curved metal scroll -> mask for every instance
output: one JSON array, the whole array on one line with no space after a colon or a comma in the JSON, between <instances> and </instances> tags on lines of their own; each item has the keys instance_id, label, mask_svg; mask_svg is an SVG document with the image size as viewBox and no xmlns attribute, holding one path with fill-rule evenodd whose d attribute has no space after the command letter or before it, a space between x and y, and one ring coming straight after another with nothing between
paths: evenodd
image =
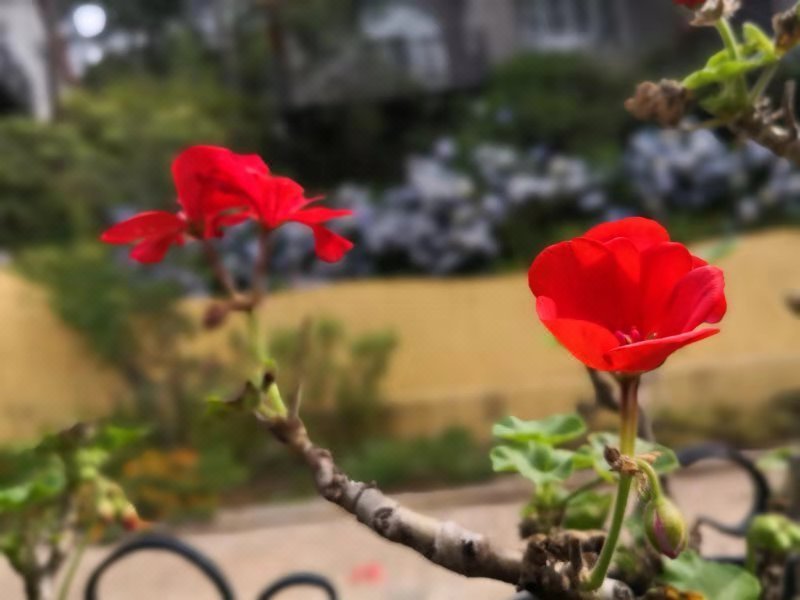
<instances>
[{"instance_id":1,"label":"curved metal scroll","mask_svg":"<svg viewBox=\"0 0 800 600\"><path fill-rule=\"evenodd\" d=\"M739 537L744 537L753 518L767 511L770 499L770 490L768 482L763 474L750 459L734 448L725 444L715 443L706 443L680 449L677 453L680 464L685 468L705 459L719 459L734 463L746 472L752 485L753 491L753 502L748 512L738 524L732 525L723 523L710 516L701 516L697 521L728 535Z\"/></svg>"},{"instance_id":2,"label":"curved metal scroll","mask_svg":"<svg viewBox=\"0 0 800 600\"><path fill-rule=\"evenodd\" d=\"M272 584L267 588L258 596L258 600L272 600L282 591L289 588L304 586L317 588L326 592L329 600L338 600L338 596L333 586L328 579L319 575L312 573L295 573L284 577Z\"/></svg>"},{"instance_id":3,"label":"curved metal scroll","mask_svg":"<svg viewBox=\"0 0 800 600\"><path fill-rule=\"evenodd\" d=\"M166 551L179 556L194 566L209 579L218 592L222 600L235 600L235 596L229 583L217 565L209 558L193 547L173 537L160 534L145 534L122 544L107 557L92 573L87 584L84 597L85 600L98 600L97 591L101 577L110 567L131 554L141 551L156 550Z\"/></svg>"},{"instance_id":4,"label":"curved metal scroll","mask_svg":"<svg viewBox=\"0 0 800 600\"><path fill-rule=\"evenodd\" d=\"M134 553L142 551L164 551L177 555L196 568L208 579L219 594L221 600L235 600L235 595L231 586L219 567L208 557L192 546L176 538L164 534L150 533L135 538L122 544L107 557L92 573L87 583L84 596L84 600L98 600L98 590L101 578L110 567ZM258 596L258 600L270 600L277 599L280 592L294 587L314 587L326 592L329 600L338 600L338 596L331 582L326 578L318 574L301 572L290 574L277 580L271 584Z\"/></svg>"}]
</instances>

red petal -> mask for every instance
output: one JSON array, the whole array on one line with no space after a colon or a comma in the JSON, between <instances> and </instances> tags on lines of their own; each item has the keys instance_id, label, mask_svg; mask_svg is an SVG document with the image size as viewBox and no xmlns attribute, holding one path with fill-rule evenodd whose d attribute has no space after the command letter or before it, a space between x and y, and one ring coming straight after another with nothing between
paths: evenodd
<instances>
[{"instance_id":1,"label":"red petal","mask_svg":"<svg viewBox=\"0 0 800 600\"><path fill-rule=\"evenodd\" d=\"M254 207L259 218L266 227L273 228L277 227L288 219L292 217L295 212L308 202L304 197L304 190L297 182L285 177L270 177L265 179Z\"/></svg>"},{"instance_id":2,"label":"red petal","mask_svg":"<svg viewBox=\"0 0 800 600\"><path fill-rule=\"evenodd\" d=\"M692 268L699 268L708 265L708 262L701 258L696 256L692 255Z\"/></svg>"},{"instance_id":3,"label":"red petal","mask_svg":"<svg viewBox=\"0 0 800 600\"><path fill-rule=\"evenodd\" d=\"M726 309L726 303L724 293L724 275L719 268L712 266L705 266L691 271L682 278L675 286L665 309L662 320L658 327L657 332L660 337L669 336L693 330L702 323L716 323L724 316Z\"/></svg>"},{"instance_id":4,"label":"red petal","mask_svg":"<svg viewBox=\"0 0 800 600\"><path fill-rule=\"evenodd\" d=\"M322 207L314 207L301 210L294 213L289 220L309 225L321 224L337 218L349 216L353 214L353 210L339 209L333 209Z\"/></svg>"},{"instance_id":5,"label":"red petal","mask_svg":"<svg viewBox=\"0 0 800 600\"><path fill-rule=\"evenodd\" d=\"M224 148L213 146L192 146L178 155L171 166L179 200L189 220L206 228L208 219L223 210L246 206L250 195L258 190L253 173L263 170L263 175L268 174L268 169L261 161L252 155L238 155Z\"/></svg>"},{"instance_id":6,"label":"red petal","mask_svg":"<svg viewBox=\"0 0 800 600\"><path fill-rule=\"evenodd\" d=\"M665 310L676 284L692 269L692 258L686 247L678 243L671 242L652 247L642 253L641 308L640 331L645 336L657 332Z\"/></svg>"},{"instance_id":7,"label":"red petal","mask_svg":"<svg viewBox=\"0 0 800 600\"><path fill-rule=\"evenodd\" d=\"M186 228L186 222L176 215L165 211L146 211L138 214L126 220L116 224L104 232L101 236L101 241L113 244L126 244L150 238L156 238L183 233Z\"/></svg>"},{"instance_id":8,"label":"red petal","mask_svg":"<svg viewBox=\"0 0 800 600\"><path fill-rule=\"evenodd\" d=\"M342 259L347 252L353 248L353 243L343 237L320 225L310 225L314 235L315 247L315 252L320 259L326 262L336 262Z\"/></svg>"},{"instance_id":9,"label":"red petal","mask_svg":"<svg viewBox=\"0 0 800 600\"><path fill-rule=\"evenodd\" d=\"M552 299L558 309L559 318L564 318L595 322L609 330L626 329L632 325L629 305L623 299L624 291L631 286L617 260L617 253L600 243L582 238L577 239L553 245L542 251L534 261L528 273L530 289L535 296L545 296Z\"/></svg>"},{"instance_id":10,"label":"red petal","mask_svg":"<svg viewBox=\"0 0 800 600\"><path fill-rule=\"evenodd\" d=\"M538 296L536 303L537 313L541 321L560 343L579 360L588 366L600 370L610 370L610 362L604 357L608 352L619 345L618 340L609 330L595 323L581 320L565 318L558 318L556 306L552 299L544 296Z\"/></svg>"},{"instance_id":11,"label":"red petal","mask_svg":"<svg viewBox=\"0 0 800 600\"><path fill-rule=\"evenodd\" d=\"M619 220L598 225L588 231L583 237L601 242L606 242L616 238L629 238L640 251L657 244L670 241L669 235L665 228L655 221L640 217L630 217Z\"/></svg>"},{"instance_id":12,"label":"red petal","mask_svg":"<svg viewBox=\"0 0 800 600\"><path fill-rule=\"evenodd\" d=\"M699 330L687 332L672 336L654 339L617 347L607 352L605 358L610 366L604 369L618 372L635 373L649 371L659 367L667 358L670 354L687 345L718 333L720 329L712 328L705 328Z\"/></svg>"},{"instance_id":13,"label":"red petal","mask_svg":"<svg viewBox=\"0 0 800 600\"><path fill-rule=\"evenodd\" d=\"M179 237L169 236L143 241L138 244L131 250L130 255L132 259L145 264L160 262L162 260L172 244L181 244L183 240Z\"/></svg>"}]
</instances>

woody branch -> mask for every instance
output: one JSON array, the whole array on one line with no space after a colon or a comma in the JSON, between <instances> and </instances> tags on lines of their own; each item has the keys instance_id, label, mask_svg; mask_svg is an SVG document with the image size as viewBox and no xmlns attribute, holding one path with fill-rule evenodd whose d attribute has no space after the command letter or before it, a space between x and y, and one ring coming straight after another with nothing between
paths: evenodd
<instances>
[{"instance_id":1,"label":"woody branch","mask_svg":"<svg viewBox=\"0 0 800 600\"><path fill-rule=\"evenodd\" d=\"M541 599L593 598L603 600L634 598L625 584L609 579L593 595L578 592L580 580L588 571L587 555L591 563L604 538L572 536L568 531L560 539L540 538L529 540L526 549L500 547L483 534L469 530L451 521L441 521L408 508L386 495L373 483L354 481L337 465L331 452L314 444L298 412L299 394L295 394L286 416L265 417L262 413L256 413L267 429L278 441L303 460L310 472L320 496L356 517L359 522L387 540L410 548L434 564L465 577L494 579L534 593Z\"/></svg>"}]
</instances>

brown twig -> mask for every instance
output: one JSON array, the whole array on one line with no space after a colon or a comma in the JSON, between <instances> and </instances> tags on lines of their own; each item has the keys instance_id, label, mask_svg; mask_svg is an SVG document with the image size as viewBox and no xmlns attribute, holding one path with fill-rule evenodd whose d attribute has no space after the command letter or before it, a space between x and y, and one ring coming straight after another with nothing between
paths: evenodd
<instances>
[{"instance_id":1,"label":"brown twig","mask_svg":"<svg viewBox=\"0 0 800 600\"><path fill-rule=\"evenodd\" d=\"M261 419L274 437L302 459L310 470L320 496L355 516L358 521L385 539L412 549L433 563L465 577L494 579L537 594L543 600L554 599L585 598L577 589L586 559L579 560L573 541L569 543L572 550L564 556L553 549L553 544L531 539L526 553L519 549L498 547L482 534L471 531L453 522L434 519L403 506L383 493L376 485L352 480L337 465L331 452L312 443L303 421L297 415L284 418ZM609 579L592 598L608 600L633 597L625 584ZM297 406L289 405L289 415L296 415L298 411ZM575 572L574 565L580 563L580 569ZM591 550L597 552L597 540ZM535 563L531 563L531 556L537 557Z\"/></svg>"},{"instance_id":2,"label":"brown twig","mask_svg":"<svg viewBox=\"0 0 800 600\"><path fill-rule=\"evenodd\" d=\"M232 277L230 273L224 264L216 248L210 240L203 240L203 249L206 257L215 277L220 284L231 299L237 299L239 295Z\"/></svg>"},{"instance_id":3,"label":"brown twig","mask_svg":"<svg viewBox=\"0 0 800 600\"><path fill-rule=\"evenodd\" d=\"M259 230L258 243L258 253L254 265L251 286L251 301L253 307L257 306L263 298L265 293L268 276L268 271L269 263L272 251L272 237L269 230L262 228Z\"/></svg>"},{"instance_id":4,"label":"brown twig","mask_svg":"<svg viewBox=\"0 0 800 600\"><path fill-rule=\"evenodd\" d=\"M229 312L236 311L250 313L261 303L265 296L267 273L272 246L270 232L262 228L259 233L259 249L254 265L250 292L244 293L239 292L233 279L216 248L210 240L203 240L204 253L216 279L225 291L228 297L225 301L213 304L210 308L205 320L208 326L213 327L222 322Z\"/></svg>"},{"instance_id":5,"label":"brown twig","mask_svg":"<svg viewBox=\"0 0 800 600\"><path fill-rule=\"evenodd\" d=\"M269 422L267 426L274 436L302 458L311 471L317 490L322 497L351 513L362 523L387 540L404 545L418 552L434 563L456 573L469 577L485 577L517 585L522 571L522 551L497 548L483 535L469 531L452 522L442 522L404 507L384 494L374 485L351 480L337 466L330 451L318 447L311 442L303 422L297 417Z\"/></svg>"}]
</instances>

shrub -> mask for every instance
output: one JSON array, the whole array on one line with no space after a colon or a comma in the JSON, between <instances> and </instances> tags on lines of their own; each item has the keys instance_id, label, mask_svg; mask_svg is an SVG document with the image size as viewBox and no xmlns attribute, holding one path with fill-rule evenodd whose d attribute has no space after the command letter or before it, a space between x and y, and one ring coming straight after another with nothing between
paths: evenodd
<instances>
[{"instance_id":1,"label":"shrub","mask_svg":"<svg viewBox=\"0 0 800 600\"><path fill-rule=\"evenodd\" d=\"M357 480L378 482L382 488L443 486L487 479L492 475L492 468L487 456L486 448L477 443L468 431L458 428L451 428L436 436L397 440L382 438L367 441L360 451L348 454L343 461L343 469Z\"/></svg>"}]
</instances>

